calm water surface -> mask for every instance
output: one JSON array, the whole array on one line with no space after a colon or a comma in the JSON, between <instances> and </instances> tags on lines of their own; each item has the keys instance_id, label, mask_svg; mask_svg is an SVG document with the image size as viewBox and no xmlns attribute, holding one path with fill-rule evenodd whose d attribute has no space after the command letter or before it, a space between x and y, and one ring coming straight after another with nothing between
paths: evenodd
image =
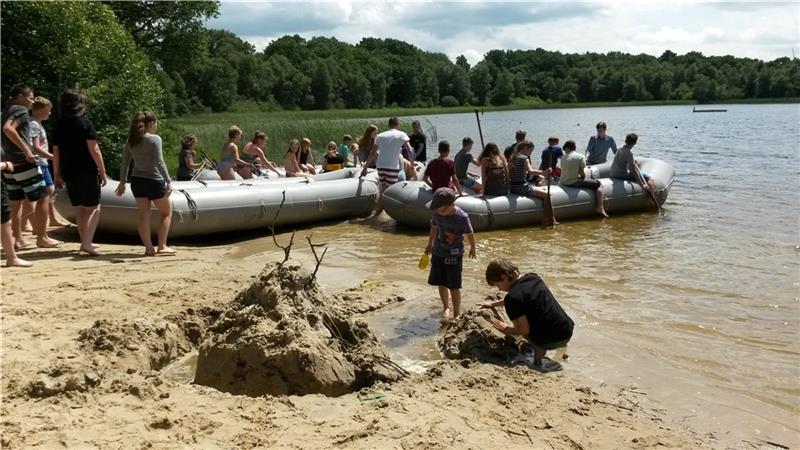
<instances>
[{"instance_id":1,"label":"calm water surface","mask_svg":"<svg viewBox=\"0 0 800 450\"><path fill-rule=\"evenodd\" d=\"M633 131L641 136L634 153L666 160L675 166L677 175L665 207L666 216L645 212L599 220L563 222L556 230L520 229L478 233L478 260L464 262L464 302L469 307L493 291L484 283L483 270L492 257L510 257L525 271L538 271L577 324L566 369L614 386L638 386L647 391L651 405L668 408L701 431L712 431L727 441L765 439L800 447L800 192L798 188L800 147L800 105L726 105L727 113L692 113L691 106L603 108L499 112L480 115L484 138L503 147L513 142L514 129L524 128L537 147L533 157L539 156L549 134L576 141L582 151L599 120L608 122L608 132L621 146L626 133ZM320 275L323 283L350 286L364 278L402 279L425 285L427 274L415 268L427 240L424 232L396 229L388 218L380 223L358 224L344 223L313 228L315 240L328 242L331 247ZM440 304L433 287L410 293L410 300L370 316L370 322L399 358L437 358L434 341L439 329ZM421 117L428 134L449 140L456 149L465 135L480 142L474 113ZM248 243L247 253L270 249L270 238ZM359 280L342 280L341 273L363 273Z\"/></svg>"}]
</instances>

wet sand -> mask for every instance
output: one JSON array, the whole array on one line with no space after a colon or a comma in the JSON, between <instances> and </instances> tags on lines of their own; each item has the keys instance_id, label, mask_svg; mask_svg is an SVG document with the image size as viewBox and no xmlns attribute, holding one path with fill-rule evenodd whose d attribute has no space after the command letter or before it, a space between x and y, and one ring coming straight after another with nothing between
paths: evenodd
<instances>
[{"instance_id":1,"label":"wet sand","mask_svg":"<svg viewBox=\"0 0 800 450\"><path fill-rule=\"evenodd\" d=\"M522 366L511 367L460 361L427 362L428 370L393 384L379 384L363 391L332 398L320 395L247 397L228 394L207 387L187 383L166 367L194 352L207 314L231 301L238 290L248 285L267 263L281 259L282 253L273 249L253 249L249 242L175 245L178 256L143 258L141 245L103 242L101 258L77 258L75 229L71 228L53 234L68 241L63 249L29 250L21 254L35 262L33 269L2 268L2 355L2 448L58 447L165 448L187 447L360 448L722 448L733 444L693 431L681 418L650 403L647 392L634 387L613 387L589 381L578 365L567 363L561 373L541 374ZM319 281L325 291L337 292L355 287L362 312L415 297L420 285L388 274L350 269L336 260L344 249L332 249L320 269ZM104 335L103 345L87 345L86 337L99 321L124 333ZM313 269L313 260L301 232L291 259ZM137 338L143 329L151 329L166 336L178 336L161 347ZM382 397L363 401L358 394L379 393Z\"/></svg>"}]
</instances>

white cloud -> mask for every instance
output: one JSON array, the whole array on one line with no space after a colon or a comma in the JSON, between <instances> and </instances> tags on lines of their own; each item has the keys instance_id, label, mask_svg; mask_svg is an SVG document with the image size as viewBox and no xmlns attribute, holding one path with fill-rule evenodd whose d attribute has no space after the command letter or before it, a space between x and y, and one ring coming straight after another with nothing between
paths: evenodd
<instances>
[{"instance_id":1,"label":"white cloud","mask_svg":"<svg viewBox=\"0 0 800 450\"><path fill-rule=\"evenodd\" d=\"M544 49L572 53L621 51L659 55L668 49L680 54L697 50L707 55L736 55L771 60L800 50L800 2L774 2L770 3L736 2L701 3L689 0L630 2L617 1L556 3L552 2L424 2L400 0L391 3L347 1L339 2L267 2L244 3L223 2L220 17L209 21L209 27L229 29L261 50L273 39L288 34L297 34L307 39L316 36L328 36L353 44L365 37L392 38L402 40L427 51L446 53L451 59L463 53L472 65L491 49Z\"/></svg>"}]
</instances>

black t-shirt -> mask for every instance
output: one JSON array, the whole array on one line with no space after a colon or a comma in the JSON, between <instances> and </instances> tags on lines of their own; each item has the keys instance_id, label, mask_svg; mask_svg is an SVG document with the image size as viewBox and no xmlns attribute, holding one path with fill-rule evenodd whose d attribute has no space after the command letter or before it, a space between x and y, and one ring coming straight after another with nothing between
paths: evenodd
<instances>
[{"instance_id":1,"label":"black t-shirt","mask_svg":"<svg viewBox=\"0 0 800 450\"><path fill-rule=\"evenodd\" d=\"M426 136L422 133L417 134L411 134L409 137L409 141L412 148L413 148L416 155L415 157L416 161L425 162L427 159L426 148L427 150Z\"/></svg>"},{"instance_id":2,"label":"black t-shirt","mask_svg":"<svg viewBox=\"0 0 800 450\"><path fill-rule=\"evenodd\" d=\"M176 175L182 178L191 178L192 174L192 169L186 165L185 160L187 156L192 156L193 154L191 149L184 147L182 147L179 154L179 164Z\"/></svg>"},{"instance_id":3,"label":"black t-shirt","mask_svg":"<svg viewBox=\"0 0 800 450\"><path fill-rule=\"evenodd\" d=\"M67 117L58 119L55 125L53 144L59 146L61 174L64 178L88 174L97 174L98 169L89 151L86 140L97 140L98 136L93 123L84 117Z\"/></svg>"},{"instance_id":4,"label":"black t-shirt","mask_svg":"<svg viewBox=\"0 0 800 450\"><path fill-rule=\"evenodd\" d=\"M516 142L506 147L504 151L504 155L507 161L510 161L511 156L515 147L517 144Z\"/></svg>"},{"instance_id":5,"label":"black t-shirt","mask_svg":"<svg viewBox=\"0 0 800 450\"><path fill-rule=\"evenodd\" d=\"M530 273L521 277L505 297L505 309L507 314L512 321L525 315L530 326L529 337L534 344L545 344L557 342L571 338L574 324L571 318L566 314L547 287L539 275L534 273Z\"/></svg>"},{"instance_id":6,"label":"black t-shirt","mask_svg":"<svg viewBox=\"0 0 800 450\"><path fill-rule=\"evenodd\" d=\"M30 118L28 110L23 106L14 104L2 111L2 126L10 119L16 120L16 129L21 138L31 147L32 143L30 132ZM25 152L7 137L5 133L2 133L2 146L4 150L6 160L16 164L25 162Z\"/></svg>"}]
</instances>

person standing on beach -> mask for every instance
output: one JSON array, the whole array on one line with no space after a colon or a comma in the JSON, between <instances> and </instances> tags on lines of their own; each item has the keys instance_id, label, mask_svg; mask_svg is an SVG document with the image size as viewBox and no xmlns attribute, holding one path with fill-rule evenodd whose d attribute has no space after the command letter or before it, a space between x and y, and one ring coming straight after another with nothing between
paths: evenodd
<instances>
[{"instance_id":1,"label":"person standing on beach","mask_svg":"<svg viewBox=\"0 0 800 450\"><path fill-rule=\"evenodd\" d=\"M125 146L124 146L120 168L120 179L116 192L117 197L125 194L131 158L135 165L130 178L131 190L135 199L138 213L138 231L145 248L145 256L166 255L175 255L175 251L167 246L167 237L171 224L172 211L170 198L171 190L171 179L163 158L161 137L155 134L158 122L154 113L147 111L141 111L134 114ZM151 210L151 202L159 211L159 224L157 228L158 248L153 247L150 224Z\"/></svg>"},{"instance_id":2,"label":"person standing on beach","mask_svg":"<svg viewBox=\"0 0 800 450\"><path fill-rule=\"evenodd\" d=\"M414 151L414 160L409 161L427 162L427 140L426 135L422 132L419 120L414 120L412 123L412 133L409 138L411 147Z\"/></svg>"},{"instance_id":3,"label":"person standing on beach","mask_svg":"<svg viewBox=\"0 0 800 450\"><path fill-rule=\"evenodd\" d=\"M9 105L2 113L2 147L5 152L5 159L11 163L8 173L4 171L3 175L11 206L11 222L16 248L22 248L27 246L22 236L23 214L23 203L27 201L33 204L33 230L37 237L36 246L47 248L58 247L62 242L50 238L46 233L49 199L47 187L41 171L34 154L34 149L31 134L31 120L28 112L34 102L34 93L28 86L16 85L10 90Z\"/></svg>"},{"instance_id":4,"label":"person standing on beach","mask_svg":"<svg viewBox=\"0 0 800 450\"><path fill-rule=\"evenodd\" d=\"M83 116L86 109L86 98L82 93L69 89L64 92L60 99L60 119L55 123L54 134L53 156L55 183L57 189L66 184L66 189L72 205L77 207L76 223L81 241L79 252L91 256L99 255L92 241L99 221L100 211L100 187L106 185L107 179L102 153L97 142L97 132L92 122Z\"/></svg>"},{"instance_id":5,"label":"person standing on beach","mask_svg":"<svg viewBox=\"0 0 800 450\"><path fill-rule=\"evenodd\" d=\"M561 365L545 357L548 350L555 350L566 346L573 334L574 322L566 313L538 274L532 273L521 275L517 266L505 259L497 259L488 264L485 275L487 284L507 293L503 299L495 301L486 301L480 304L482 308L494 308L502 305L512 323L510 327L506 322L493 318L492 326L506 335L521 335L527 337L534 349L534 369L545 372L561 370Z\"/></svg>"},{"instance_id":6,"label":"person standing on beach","mask_svg":"<svg viewBox=\"0 0 800 450\"><path fill-rule=\"evenodd\" d=\"M458 317L460 313L462 278L462 270L464 249L463 238L465 234L470 244L469 258L476 259L476 244L472 226L467 213L455 205L456 194L452 189L444 187L436 190L429 207L434 211L431 221L431 227L428 242L424 252L426 256L432 253L428 284L438 287L439 296L443 306L443 321Z\"/></svg>"},{"instance_id":7,"label":"person standing on beach","mask_svg":"<svg viewBox=\"0 0 800 450\"><path fill-rule=\"evenodd\" d=\"M67 223L60 221L56 214L53 201L55 191L53 179L49 163L54 158L50 150L47 135L42 123L50 118L52 108L52 104L49 99L36 96L32 108L31 135L34 151L36 153L40 169L47 188L48 197L47 206L50 225L66 226ZM55 241L62 245L61 241Z\"/></svg>"},{"instance_id":8,"label":"person standing on beach","mask_svg":"<svg viewBox=\"0 0 800 450\"><path fill-rule=\"evenodd\" d=\"M597 135L591 137L587 145L585 153L587 158L586 165L595 165L605 163L607 160L608 151L610 148L615 155L617 151L617 147L613 137L606 134L607 126L605 122L601 121L596 124Z\"/></svg>"},{"instance_id":9,"label":"person standing on beach","mask_svg":"<svg viewBox=\"0 0 800 450\"><path fill-rule=\"evenodd\" d=\"M0 182L2 186L0 189L1 200L0 198L0 221L2 234L0 240L6 261L6 267L31 267L32 263L22 259L17 256L11 221L11 210L9 196L4 180ZM3 160L0 164L0 172L6 173L13 172L13 163Z\"/></svg>"}]
</instances>

